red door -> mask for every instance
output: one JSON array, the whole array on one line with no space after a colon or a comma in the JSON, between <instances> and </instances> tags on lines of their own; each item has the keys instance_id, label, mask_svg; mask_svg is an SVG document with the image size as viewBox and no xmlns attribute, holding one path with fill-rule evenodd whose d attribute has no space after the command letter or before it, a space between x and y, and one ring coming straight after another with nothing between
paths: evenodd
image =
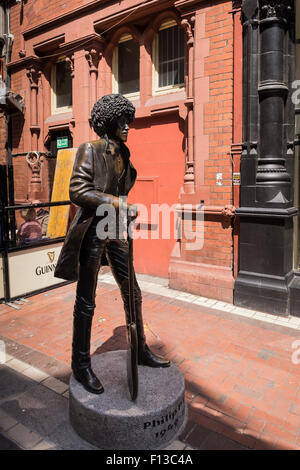
<instances>
[{"instance_id":1,"label":"red door","mask_svg":"<svg viewBox=\"0 0 300 470\"><path fill-rule=\"evenodd\" d=\"M148 214L140 213L140 224L136 235L144 238L139 238L134 241L134 261L136 272L154 275L167 278L170 256L177 238L174 232L174 218L168 214L168 208L178 203L180 190L183 184L184 171L183 133L180 124L179 115L170 115L164 116L157 116L136 120L132 126L129 135L128 143L131 153L131 160L137 171L137 180L129 196L129 202L137 204L143 204L147 209ZM158 205L165 204L164 221L160 215L159 224L156 216ZM170 224L170 238L167 232L166 227L163 223ZM162 240L162 236L169 237Z\"/></svg>"}]
</instances>

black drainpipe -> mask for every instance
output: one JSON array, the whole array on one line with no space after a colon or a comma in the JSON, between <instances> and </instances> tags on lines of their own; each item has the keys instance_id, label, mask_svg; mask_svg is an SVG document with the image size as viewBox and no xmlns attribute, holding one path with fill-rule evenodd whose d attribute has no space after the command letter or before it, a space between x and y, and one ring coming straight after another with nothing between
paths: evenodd
<instances>
[{"instance_id":1,"label":"black drainpipe","mask_svg":"<svg viewBox=\"0 0 300 470\"><path fill-rule=\"evenodd\" d=\"M14 174L13 170L12 147L12 119L10 114L7 114L7 152L8 174L8 180L9 184L8 191L9 201L9 205L15 205L14 192ZM11 52L12 42L10 38L10 15L9 2L7 1L5 6L6 20L6 64L11 61ZM9 220L11 235L11 239L15 245L16 239L16 231L15 212L11 210L9 216ZM11 76L10 71L6 70L6 86L7 90L11 90Z\"/></svg>"}]
</instances>

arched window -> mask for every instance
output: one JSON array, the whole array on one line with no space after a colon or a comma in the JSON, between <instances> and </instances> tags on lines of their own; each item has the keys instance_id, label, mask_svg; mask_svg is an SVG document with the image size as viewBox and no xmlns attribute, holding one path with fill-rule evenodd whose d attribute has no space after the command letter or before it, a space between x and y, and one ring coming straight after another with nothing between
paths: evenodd
<instances>
[{"instance_id":1,"label":"arched window","mask_svg":"<svg viewBox=\"0 0 300 470\"><path fill-rule=\"evenodd\" d=\"M51 104L52 114L69 111L72 107L72 80L70 67L69 63L64 59L66 58L62 58L52 66L51 77L51 91L52 89L51 98Z\"/></svg>"},{"instance_id":2,"label":"arched window","mask_svg":"<svg viewBox=\"0 0 300 470\"><path fill-rule=\"evenodd\" d=\"M140 88L140 75L139 71L140 67L140 51L139 44L135 41L131 35L127 34L121 37L117 46L114 51L113 60L113 93L120 93L124 95L133 97L138 96Z\"/></svg>"},{"instance_id":3,"label":"arched window","mask_svg":"<svg viewBox=\"0 0 300 470\"><path fill-rule=\"evenodd\" d=\"M184 48L185 41L184 32L177 24L175 20L170 20L163 23L154 39L153 48L153 93L174 90L184 86Z\"/></svg>"}]
</instances>

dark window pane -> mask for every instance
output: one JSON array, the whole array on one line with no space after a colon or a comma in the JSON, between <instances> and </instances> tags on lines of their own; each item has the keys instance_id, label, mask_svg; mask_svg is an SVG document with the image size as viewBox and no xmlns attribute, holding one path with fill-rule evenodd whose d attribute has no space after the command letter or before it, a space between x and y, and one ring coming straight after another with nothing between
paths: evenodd
<instances>
[{"instance_id":1,"label":"dark window pane","mask_svg":"<svg viewBox=\"0 0 300 470\"><path fill-rule=\"evenodd\" d=\"M184 83L184 61L181 61L180 59L178 68L179 70L179 83Z\"/></svg>"},{"instance_id":2,"label":"dark window pane","mask_svg":"<svg viewBox=\"0 0 300 470\"><path fill-rule=\"evenodd\" d=\"M71 106L72 104L72 79L71 74L70 67L68 63L64 61L56 63L56 108Z\"/></svg>"},{"instance_id":3,"label":"dark window pane","mask_svg":"<svg viewBox=\"0 0 300 470\"><path fill-rule=\"evenodd\" d=\"M184 33L182 29L177 26L173 26L159 31L158 38L159 43L158 46L158 59L159 87L184 83Z\"/></svg>"},{"instance_id":4,"label":"dark window pane","mask_svg":"<svg viewBox=\"0 0 300 470\"><path fill-rule=\"evenodd\" d=\"M124 94L138 92L139 90L139 46L134 40L130 40L119 44L118 49L118 75L119 93Z\"/></svg>"}]
</instances>

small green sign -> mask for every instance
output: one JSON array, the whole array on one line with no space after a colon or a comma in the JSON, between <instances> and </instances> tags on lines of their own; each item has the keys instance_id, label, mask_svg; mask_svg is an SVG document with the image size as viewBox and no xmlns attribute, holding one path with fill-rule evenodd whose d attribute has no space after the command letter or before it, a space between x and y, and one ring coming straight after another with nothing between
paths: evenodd
<instances>
[{"instance_id":1,"label":"small green sign","mask_svg":"<svg viewBox=\"0 0 300 470\"><path fill-rule=\"evenodd\" d=\"M57 146L58 150L60 148L67 148L68 146L68 137L61 137L57 138Z\"/></svg>"}]
</instances>

